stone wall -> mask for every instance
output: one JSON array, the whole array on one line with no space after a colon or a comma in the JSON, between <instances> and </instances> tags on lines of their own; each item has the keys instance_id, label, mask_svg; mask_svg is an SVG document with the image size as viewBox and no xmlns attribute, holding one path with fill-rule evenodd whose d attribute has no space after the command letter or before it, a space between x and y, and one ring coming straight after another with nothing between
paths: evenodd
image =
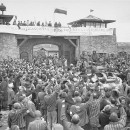
<instances>
[{"instance_id":1,"label":"stone wall","mask_svg":"<svg viewBox=\"0 0 130 130\"><path fill-rule=\"evenodd\" d=\"M82 51L86 51L87 52L92 53L92 51L96 51L98 53L116 53L118 52L117 49L116 35L114 32L112 36L81 36L80 39L80 53L82 53Z\"/></svg>"},{"instance_id":2,"label":"stone wall","mask_svg":"<svg viewBox=\"0 0 130 130\"><path fill-rule=\"evenodd\" d=\"M19 58L19 49L17 45L17 40L15 36L16 35L10 34L6 34L2 33L4 34L0 34L0 59L5 58L9 57L7 56L14 58Z\"/></svg>"},{"instance_id":3,"label":"stone wall","mask_svg":"<svg viewBox=\"0 0 130 130\"><path fill-rule=\"evenodd\" d=\"M20 55L27 58L31 61L33 57L32 58L33 52L33 46L40 44L53 44L58 46L59 48L59 55L60 57L63 55L67 58L69 63L73 63L75 59L76 54L80 54L76 52L78 52L82 53L82 51L86 51L92 53L92 51L96 50L99 53L117 53L118 51L116 39L116 35L115 33L111 36L81 36L79 40L79 49L77 49L71 44L69 40L68 40L63 37L59 37L43 38L31 38L27 40L24 44L18 47L17 39L15 35L11 34L6 34L2 33L4 34L0 34L0 58L6 58L9 56L13 58L19 58L20 56Z\"/></svg>"}]
</instances>

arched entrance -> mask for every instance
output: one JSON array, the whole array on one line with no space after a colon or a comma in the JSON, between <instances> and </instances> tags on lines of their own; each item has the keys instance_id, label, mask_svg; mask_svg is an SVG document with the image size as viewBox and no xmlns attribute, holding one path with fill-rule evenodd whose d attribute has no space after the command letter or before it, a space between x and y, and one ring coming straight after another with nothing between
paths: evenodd
<instances>
[{"instance_id":1,"label":"arched entrance","mask_svg":"<svg viewBox=\"0 0 130 130\"><path fill-rule=\"evenodd\" d=\"M68 64L73 63L75 62L76 48L77 50L76 46L77 45L72 42L74 41L69 40L64 37L58 37L44 38L39 37L41 38L35 37L37 38L35 38L32 37L24 40L26 41L21 43L23 44L19 45L19 47L20 53L25 52L29 53L28 54L28 58L30 62L31 60L32 62L34 53L34 48L37 46L38 47L42 45L43 46L57 46L58 50L57 48L58 51L57 52L59 57L60 58L65 57L67 60ZM50 48L49 52L49 56L50 55L54 53L56 52L56 51L54 52L52 48L52 51ZM44 52L46 50L44 47L39 49L43 49L40 51ZM77 52L79 52L78 50Z\"/></svg>"}]
</instances>

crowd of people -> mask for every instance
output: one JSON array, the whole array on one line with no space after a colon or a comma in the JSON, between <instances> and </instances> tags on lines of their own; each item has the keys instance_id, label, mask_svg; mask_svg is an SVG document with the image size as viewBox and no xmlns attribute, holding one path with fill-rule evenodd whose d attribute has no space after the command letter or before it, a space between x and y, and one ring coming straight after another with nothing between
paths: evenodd
<instances>
[{"instance_id":1,"label":"crowd of people","mask_svg":"<svg viewBox=\"0 0 130 130\"><path fill-rule=\"evenodd\" d=\"M28 21L18 21L18 24L16 20L14 20L13 25L24 26L44 26L53 27L51 26L57 27L61 27L61 23L60 22L56 22L55 21L54 26L51 21L47 22L43 22L37 21L39 22L32 21L26 20Z\"/></svg>"},{"instance_id":2,"label":"crowd of people","mask_svg":"<svg viewBox=\"0 0 130 130\"><path fill-rule=\"evenodd\" d=\"M84 54L82 54L80 59L74 64L67 65L65 58L61 58L60 60L56 57L46 58L39 61L35 59L33 62L28 62L24 60L14 59L11 58L0 62L0 109L5 110L9 109L8 120L8 126L10 130L77 130L124 130L129 127L130 107L130 74L129 63L125 61L127 61L125 56L120 57L116 57L112 56L108 58L101 60L99 65L99 58L95 52L91 55L91 60Z\"/></svg>"}]
</instances>

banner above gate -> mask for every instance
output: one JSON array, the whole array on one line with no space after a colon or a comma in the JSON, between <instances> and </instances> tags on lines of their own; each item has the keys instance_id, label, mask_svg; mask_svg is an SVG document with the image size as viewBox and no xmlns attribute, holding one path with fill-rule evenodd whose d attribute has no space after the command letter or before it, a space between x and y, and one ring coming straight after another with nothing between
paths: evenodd
<instances>
[{"instance_id":1,"label":"banner above gate","mask_svg":"<svg viewBox=\"0 0 130 130\"><path fill-rule=\"evenodd\" d=\"M79 27L62 27L58 28L52 27L36 26L21 26L19 27L15 25L0 25L0 33L9 33L13 34L28 35L35 35L48 36L46 35L53 36L92 36L109 35L113 35L113 30L115 29L111 28L95 28Z\"/></svg>"}]
</instances>

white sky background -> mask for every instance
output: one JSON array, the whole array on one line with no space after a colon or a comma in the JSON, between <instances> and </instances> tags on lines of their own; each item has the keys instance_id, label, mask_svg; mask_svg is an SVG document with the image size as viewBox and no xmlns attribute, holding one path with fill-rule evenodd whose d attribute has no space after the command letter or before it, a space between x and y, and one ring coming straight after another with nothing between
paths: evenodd
<instances>
[{"instance_id":1,"label":"white sky background","mask_svg":"<svg viewBox=\"0 0 130 130\"><path fill-rule=\"evenodd\" d=\"M117 41L120 42L130 42L130 0L0 0L0 2L4 4L8 10L4 13L7 14L17 15L18 19L18 20L22 21L26 20L39 21L45 22L54 21L54 17L53 13L55 8L64 9L62 10L67 10L67 15L61 14L55 14L55 21L60 21L64 26L67 23L86 17L90 14L90 9L92 9L95 11L91 14L100 18L105 19L116 20L116 22L108 25L108 27L112 27L117 29Z\"/></svg>"}]
</instances>

